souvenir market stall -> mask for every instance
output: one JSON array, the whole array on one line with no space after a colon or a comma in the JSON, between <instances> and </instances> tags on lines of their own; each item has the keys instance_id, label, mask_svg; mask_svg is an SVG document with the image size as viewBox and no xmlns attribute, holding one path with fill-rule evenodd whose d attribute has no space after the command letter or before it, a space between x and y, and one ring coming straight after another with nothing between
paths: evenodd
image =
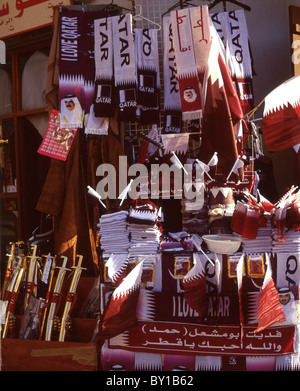
<instances>
[{"instance_id":1,"label":"souvenir market stall","mask_svg":"<svg viewBox=\"0 0 300 391\"><path fill-rule=\"evenodd\" d=\"M270 152L299 146L299 78L295 77L270 93L259 106L264 105L261 129L256 126L253 84L253 60L245 13L252 10L247 4L229 0L235 7L234 11L214 12L218 1L195 5L185 1L174 4L161 15L161 23L144 16L141 4L127 8L117 6L57 6L49 62L47 79L46 98L50 114L46 132L37 153L50 158L50 167L36 208L53 226L50 239L42 233L31 237L27 242L11 243L7 258L7 271L2 288L2 337L8 344L16 338L38 344L50 343L52 348L59 350L61 346L93 355L93 364L78 360L85 369L105 371L160 371L299 370L299 189L294 185L276 199L267 198L261 187L263 178L257 164L264 155L262 135ZM36 346L34 352L45 349L47 345Z\"/></svg>"}]
</instances>

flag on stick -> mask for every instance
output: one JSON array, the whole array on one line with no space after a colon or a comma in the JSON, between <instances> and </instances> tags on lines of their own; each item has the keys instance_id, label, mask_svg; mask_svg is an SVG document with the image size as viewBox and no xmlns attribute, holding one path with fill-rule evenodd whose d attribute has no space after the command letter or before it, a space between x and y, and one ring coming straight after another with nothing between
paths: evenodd
<instances>
[{"instance_id":1,"label":"flag on stick","mask_svg":"<svg viewBox=\"0 0 300 391\"><path fill-rule=\"evenodd\" d=\"M267 268L264 279L261 296L259 302L259 304L257 316L258 320L258 326L254 333L260 332L261 331L277 322L281 322L286 320L281 304L279 300L278 293L273 280L272 275L271 266L268 254L265 252L266 260L266 264Z\"/></svg>"},{"instance_id":2,"label":"flag on stick","mask_svg":"<svg viewBox=\"0 0 300 391\"><path fill-rule=\"evenodd\" d=\"M173 164L178 168L183 169L186 174L187 174L187 172L180 160L177 156L174 151L172 151L172 155L170 159Z\"/></svg>"},{"instance_id":3,"label":"flag on stick","mask_svg":"<svg viewBox=\"0 0 300 391\"><path fill-rule=\"evenodd\" d=\"M118 198L119 199L121 199L120 206L121 206L127 195L130 190L132 182L133 182L133 179L131 179L129 183L121 193Z\"/></svg>"},{"instance_id":4,"label":"flag on stick","mask_svg":"<svg viewBox=\"0 0 300 391\"><path fill-rule=\"evenodd\" d=\"M206 314L207 305L206 290L206 278L204 269L198 253L193 253L194 261L194 265L191 269L182 280L182 284L184 291L184 297L187 303L190 307L198 312L200 320L204 318Z\"/></svg>"},{"instance_id":5,"label":"flag on stick","mask_svg":"<svg viewBox=\"0 0 300 391\"><path fill-rule=\"evenodd\" d=\"M140 286L143 269L143 261L141 261L124 279L120 285L113 292L104 315L99 334L100 337L111 338L121 333L134 326L137 322L136 315L136 308L140 290Z\"/></svg>"}]
</instances>

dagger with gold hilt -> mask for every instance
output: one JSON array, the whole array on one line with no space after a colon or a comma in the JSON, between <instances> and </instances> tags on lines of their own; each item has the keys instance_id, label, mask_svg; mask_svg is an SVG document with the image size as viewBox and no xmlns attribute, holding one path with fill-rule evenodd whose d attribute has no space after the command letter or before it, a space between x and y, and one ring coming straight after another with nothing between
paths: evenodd
<instances>
[{"instance_id":1,"label":"dagger with gold hilt","mask_svg":"<svg viewBox=\"0 0 300 391\"><path fill-rule=\"evenodd\" d=\"M54 320L54 317L57 313L60 305L61 295L61 291L66 272L67 271L72 269L70 269L66 268L66 266L68 258L65 256L61 256L62 260L63 258L63 263L61 267L56 266L55 268L59 269L59 270L53 292L51 296L50 304L47 322L45 338L45 341L51 341L52 332Z\"/></svg>"},{"instance_id":2,"label":"dagger with gold hilt","mask_svg":"<svg viewBox=\"0 0 300 391\"><path fill-rule=\"evenodd\" d=\"M0 313L1 319L1 325L6 323L6 317L7 309L13 290L16 280L18 276L18 273L24 261L23 262L23 257L19 256L18 259L18 264L16 265L12 265L12 275L9 282L8 281L8 285L3 294L2 300L0 301L1 307L0 312L1 310L1 315Z\"/></svg>"},{"instance_id":3,"label":"dagger with gold hilt","mask_svg":"<svg viewBox=\"0 0 300 391\"><path fill-rule=\"evenodd\" d=\"M76 266L71 266L74 270L74 272L72 280L70 286L69 291L66 298L66 302L62 318L60 332L59 337L59 341L62 342L65 340L66 333L67 329L67 323L71 314L73 308L75 304L77 297L76 291L77 289L82 270L88 270L85 268L81 267L82 263L83 256L81 255L77 255L78 259L78 262Z\"/></svg>"},{"instance_id":4,"label":"dagger with gold hilt","mask_svg":"<svg viewBox=\"0 0 300 391\"><path fill-rule=\"evenodd\" d=\"M7 307L6 319L5 324L3 331L2 338L6 338L7 336L8 331L9 323L11 319L14 315L15 308L16 306L20 288L21 283L23 280L26 268L26 264L24 264L23 259L22 257L19 257L19 265L18 263L19 269L17 273L16 272L16 277L12 279L13 284L12 289L9 296L9 301Z\"/></svg>"},{"instance_id":5,"label":"dagger with gold hilt","mask_svg":"<svg viewBox=\"0 0 300 391\"><path fill-rule=\"evenodd\" d=\"M25 244L23 241L11 242L11 249L10 254L5 254L9 257L8 260L5 277L3 283L1 297L3 301L6 294L6 291L13 277L14 273L18 272L19 268L16 268L16 264L20 262L16 260L21 258L22 256L22 259L26 260L25 251Z\"/></svg>"},{"instance_id":6,"label":"dagger with gold hilt","mask_svg":"<svg viewBox=\"0 0 300 391\"><path fill-rule=\"evenodd\" d=\"M44 270L42 278L42 280L45 273L45 271L48 267L49 266L49 262L51 262L51 267L49 279L48 288L45 299L45 303L43 307L41 308L41 312L40 314L42 318L41 324L40 327L40 332L39 339L42 339L45 324L47 315L47 311L50 303L52 284L56 265L56 254L52 259L50 255L51 254L49 254L46 261Z\"/></svg>"},{"instance_id":7,"label":"dagger with gold hilt","mask_svg":"<svg viewBox=\"0 0 300 391\"><path fill-rule=\"evenodd\" d=\"M36 298L37 288L36 274L37 270L37 261L42 259L41 258L37 256L37 245L33 244L32 246L31 244L32 255L28 255L27 258L29 259L29 263L27 275L26 286L24 305L24 310L28 306L30 299L32 295Z\"/></svg>"},{"instance_id":8,"label":"dagger with gold hilt","mask_svg":"<svg viewBox=\"0 0 300 391\"><path fill-rule=\"evenodd\" d=\"M8 287L13 276L13 261L15 257L15 253L14 255L15 249L15 244L14 242L10 242L11 246L10 254L5 254L8 256L8 260L7 264L6 271L4 279L2 289L1 296L2 300Z\"/></svg>"}]
</instances>

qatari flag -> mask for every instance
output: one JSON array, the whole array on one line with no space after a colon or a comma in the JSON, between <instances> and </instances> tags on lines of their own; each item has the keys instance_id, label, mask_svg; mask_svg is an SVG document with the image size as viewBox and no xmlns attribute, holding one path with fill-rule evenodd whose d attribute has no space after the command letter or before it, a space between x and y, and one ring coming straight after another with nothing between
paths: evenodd
<instances>
[{"instance_id":1,"label":"qatari flag","mask_svg":"<svg viewBox=\"0 0 300 391\"><path fill-rule=\"evenodd\" d=\"M281 151L287 149L300 143L300 76L296 76L281 84L265 97L265 103L262 124L262 130L265 142L269 152Z\"/></svg>"},{"instance_id":2,"label":"qatari flag","mask_svg":"<svg viewBox=\"0 0 300 391\"><path fill-rule=\"evenodd\" d=\"M272 276L271 265L268 254L266 252L266 264L267 268L264 279L261 296L259 301L259 305L257 314L258 322L258 326L254 333L260 332L261 331L277 322L282 322L286 320L281 304L279 300L278 293L273 280Z\"/></svg>"},{"instance_id":3,"label":"qatari flag","mask_svg":"<svg viewBox=\"0 0 300 391\"><path fill-rule=\"evenodd\" d=\"M140 286L143 269L143 260L125 277L123 281L113 292L104 315L104 318L99 333L99 337L111 338L136 325L137 322L136 313L137 302L139 297Z\"/></svg>"},{"instance_id":4,"label":"qatari flag","mask_svg":"<svg viewBox=\"0 0 300 391\"><path fill-rule=\"evenodd\" d=\"M194 261L194 265L191 269L182 280L182 284L184 292L184 297L186 301L191 308L195 310L199 313L199 320L201 320L206 316L207 308L208 303L206 293L206 278L204 268L201 261L200 257L198 253L193 253Z\"/></svg>"},{"instance_id":5,"label":"qatari flag","mask_svg":"<svg viewBox=\"0 0 300 391\"><path fill-rule=\"evenodd\" d=\"M241 151L237 141L240 136L236 131L236 125L242 123L243 112L228 69L224 59L224 48L220 39L213 25L211 23L212 43L208 59L208 63L204 79L202 108L203 106L203 133L202 144L199 157L203 161L207 161L215 151L218 155L218 167L224 176L227 177L242 151Z\"/></svg>"},{"instance_id":6,"label":"qatari flag","mask_svg":"<svg viewBox=\"0 0 300 391\"><path fill-rule=\"evenodd\" d=\"M107 269L107 273L113 285L117 286L120 285L126 275L128 263L128 254L111 254L105 265Z\"/></svg>"}]
</instances>

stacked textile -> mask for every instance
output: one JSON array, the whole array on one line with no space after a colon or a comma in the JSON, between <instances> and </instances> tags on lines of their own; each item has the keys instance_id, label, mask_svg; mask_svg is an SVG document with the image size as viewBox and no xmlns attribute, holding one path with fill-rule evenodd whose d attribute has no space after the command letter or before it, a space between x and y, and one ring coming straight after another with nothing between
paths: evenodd
<instances>
[{"instance_id":1,"label":"stacked textile","mask_svg":"<svg viewBox=\"0 0 300 391\"><path fill-rule=\"evenodd\" d=\"M108 254L115 253L127 253L130 244L129 241L129 234L127 224L128 211L121 211L113 213L104 215L101 216L98 226L99 228L99 233L101 248L103 252Z\"/></svg>"},{"instance_id":2,"label":"stacked textile","mask_svg":"<svg viewBox=\"0 0 300 391\"><path fill-rule=\"evenodd\" d=\"M257 252L262 253L266 252L268 253L272 251L272 241L273 243L272 234L273 230L271 224L271 220L270 218L266 220L266 225L258 228L257 235L255 239L242 238L242 243L243 251L248 254Z\"/></svg>"},{"instance_id":3,"label":"stacked textile","mask_svg":"<svg viewBox=\"0 0 300 391\"><path fill-rule=\"evenodd\" d=\"M156 206L152 203L148 201L147 203L140 200L136 200L131 208L127 219L128 223L128 229L130 236L130 240L129 253L131 256L135 255L150 254L157 253L158 251L160 240L160 231L157 224L158 220L158 211Z\"/></svg>"},{"instance_id":4,"label":"stacked textile","mask_svg":"<svg viewBox=\"0 0 300 391\"><path fill-rule=\"evenodd\" d=\"M282 233L279 233L277 228L274 228L273 231L272 252L277 253L275 252L282 253L280 252L295 253L299 253L300 251L300 233L299 231L287 230L287 228L285 228L283 232L283 236L282 238Z\"/></svg>"}]
</instances>

